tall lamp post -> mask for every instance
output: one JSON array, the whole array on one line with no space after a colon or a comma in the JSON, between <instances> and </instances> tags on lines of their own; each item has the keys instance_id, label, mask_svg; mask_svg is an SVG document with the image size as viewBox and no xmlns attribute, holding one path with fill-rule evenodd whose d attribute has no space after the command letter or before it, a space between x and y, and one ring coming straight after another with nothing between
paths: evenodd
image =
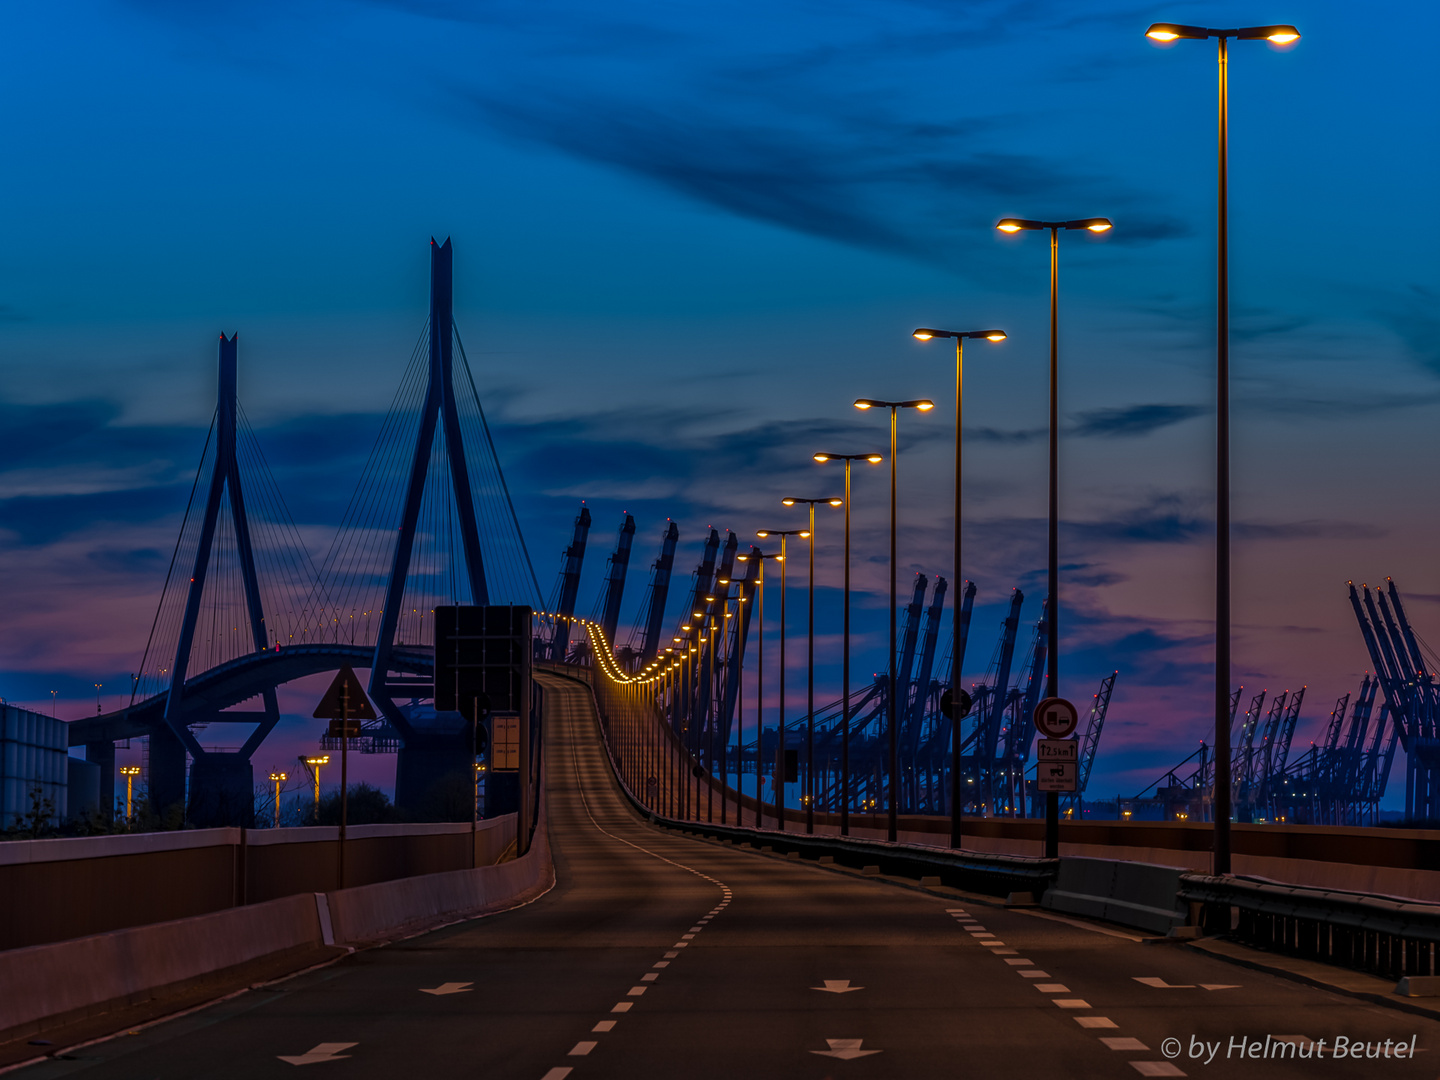
<instances>
[{"instance_id":1,"label":"tall lamp post","mask_svg":"<svg viewBox=\"0 0 1440 1080\"><path fill-rule=\"evenodd\" d=\"M298 759L310 774L313 780L314 804L314 824L319 825L320 781L320 767L330 764L328 755L306 757L302 756Z\"/></svg>"},{"instance_id":2,"label":"tall lamp post","mask_svg":"<svg viewBox=\"0 0 1440 1080\"><path fill-rule=\"evenodd\" d=\"M897 415L900 408L911 408L924 412L934 408L934 403L927 399L892 401L863 398L853 402L856 409L889 408L890 414L890 558L889 647L887 689L888 771L889 798L887 838L893 843L898 838L898 787L897 674L896 670L897 632L896 614L897 598L897 553L896 530L897 500Z\"/></svg>"},{"instance_id":3,"label":"tall lamp post","mask_svg":"<svg viewBox=\"0 0 1440 1080\"><path fill-rule=\"evenodd\" d=\"M1217 39L1219 76L1218 113L1217 315L1216 559L1215 740L1214 769L1214 875L1231 873L1230 815L1231 811L1230 674L1231 615L1230 598L1231 539L1230 534L1228 252L1228 40L1267 40L1280 47L1295 43L1302 36L1294 26L1286 24L1232 29L1216 29L1158 22L1147 29L1147 37L1166 44L1181 39Z\"/></svg>"},{"instance_id":4,"label":"tall lamp post","mask_svg":"<svg viewBox=\"0 0 1440 1080\"><path fill-rule=\"evenodd\" d=\"M844 553L842 679L841 800L840 834L849 836L850 782L849 758L850 688L850 556L851 488L851 463L861 459L875 465L884 460L880 454L843 454L815 453L812 458L821 464L834 459L843 461L845 490L844 501Z\"/></svg>"},{"instance_id":5,"label":"tall lamp post","mask_svg":"<svg viewBox=\"0 0 1440 1080\"><path fill-rule=\"evenodd\" d=\"M815 793L814 772L814 563L815 541L815 504L822 503L835 507L843 506L844 500L832 497L810 498L787 497L781 501L784 506L792 506L802 502L808 506L809 516L809 531L800 535L807 537L809 546L807 647L808 653L806 753L806 773L803 796L806 806L806 834L813 834Z\"/></svg>"},{"instance_id":6,"label":"tall lamp post","mask_svg":"<svg viewBox=\"0 0 1440 1080\"><path fill-rule=\"evenodd\" d=\"M275 785L274 826L278 829L280 822L280 804L283 784L288 780L288 774L284 772L273 772L269 774L269 780Z\"/></svg>"},{"instance_id":7,"label":"tall lamp post","mask_svg":"<svg viewBox=\"0 0 1440 1080\"><path fill-rule=\"evenodd\" d=\"M959 701L962 659L959 652L962 629L961 599L962 573L962 439L963 417L963 344L966 339L982 339L994 342L1005 341L1007 336L1003 330L987 330L962 332L919 327L911 334L917 340L926 341L938 338L953 338L955 342L955 429L953 576L955 593L952 605L952 661L951 668L952 736L950 800L951 804L951 848L960 848L962 833L962 793Z\"/></svg>"},{"instance_id":8,"label":"tall lamp post","mask_svg":"<svg viewBox=\"0 0 1440 1080\"><path fill-rule=\"evenodd\" d=\"M1096 234L1106 232L1113 227L1109 219L1099 217L1064 221L1043 221L1005 217L995 225L998 230L1009 233L1028 230L1050 230L1050 329L1048 547L1047 667L1046 698L1058 697L1058 634L1059 612L1058 580L1058 234L1060 230L1086 230ZM1058 858L1058 792L1046 792L1045 858Z\"/></svg>"},{"instance_id":9,"label":"tall lamp post","mask_svg":"<svg viewBox=\"0 0 1440 1080\"><path fill-rule=\"evenodd\" d=\"M765 553L752 546L750 554L737 555L737 560L743 562L753 557L760 562L755 583L756 607L755 611L758 631L757 652L756 736L755 825L758 830L763 826L762 771L761 764L764 725L763 721L764 627L764 576L765 560L773 560L782 563L782 582L784 577L784 556L780 553ZM737 774L743 766L743 751L740 762L737 766ZM783 692L782 688L782 733L783 729ZM740 812L737 807L737 826Z\"/></svg>"},{"instance_id":10,"label":"tall lamp post","mask_svg":"<svg viewBox=\"0 0 1440 1080\"><path fill-rule=\"evenodd\" d=\"M775 777L774 781L777 827L781 832L785 830L784 807L784 786L786 781L785 756L785 707L787 603L787 567L788 537L794 535L804 538L810 536L806 530L757 530L756 537L763 538L778 536L781 541L781 549L778 560L781 564L780 666L779 705L777 730L778 734Z\"/></svg>"},{"instance_id":11,"label":"tall lamp post","mask_svg":"<svg viewBox=\"0 0 1440 1080\"><path fill-rule=\"evenodd\" d=\"M135 777L141 774L141 768L137 766L122 766L119 771L126 779L126 801L125 818L127 827L132 820L133 784Z\"/></svg>"}]
</instances>

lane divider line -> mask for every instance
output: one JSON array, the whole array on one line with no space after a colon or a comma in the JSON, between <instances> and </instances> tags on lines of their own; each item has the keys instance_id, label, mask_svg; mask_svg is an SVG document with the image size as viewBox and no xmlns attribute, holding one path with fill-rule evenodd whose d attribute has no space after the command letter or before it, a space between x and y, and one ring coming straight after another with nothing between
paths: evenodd
<instances>
[{"instance_id":1,"label":"lane divider line","mask_svg":"<svg viewBox=\"0 0 1440 1080\"><path fill-rule=\"evenodd\" d=\"M991 954L1016 953L1013 949L992 947L1004 943L999 942L962 909L945 909L979 944L990 946ZM1186 1077L1186 1073L1170 1061L1132 1060L1128 1063L1143 1077ZM1099 1041L1108 1048L1115 1051L1145 1052L1151 1049L1140 1040L1132 1037L1112 1036L1099 1037ZM1034 961L1018 957L1004 959L1022 978L1033 979L1051 978L1047 973L1034 967ZM1081 1028L1087 1030L1118 1030L1118 1025L1108 1017L1095 1015L1073 1017ZM1088 1010L1093 1007L1083 998L1050 998L1054 1004L1063 1009ZM1072 992L1063 983L1031 983L1038 992L1059 994ZM1114 932L1113 936L1129 937Z\"/></svg>"},{"instance_id":2,"label":"lane divider line","mask_svg":"<svg viewBox=\"0 0 1440 1080\"><path fill-rule=\"evenodd\" d=\"M663 959L654 963L652 968L661 969L668 967L671 960L679 956L679 949L686 948L709 923L714 918L726 908L733 898L733 891L723 882L694 868L665 857L659 853L611 832L599 823L589 805L579 765L576 741L572 736L570 743L572 772L583 809L591 824L597 831L610 838L669 865L695 875L721 889L722 899L666 952ZM567 1056L588 1056L599 1044L599 1040L584 1040L576 1043ZM573 1070L569 1067L553 1067L543 1076L541 1080L565 1080ZM607 1033L613 1031L617 1024L616 1020L601 1020L591 1029L591 1033ZM631 1011L634 1001L619 1001L611 1009L611 1014L623 1014ZM638 998L647 992L649 985L634 985L627 992L627 998ZM659 979L659 971L651 970L640 977L641 984L653 984Z\"/></svg>"}]
</instances>

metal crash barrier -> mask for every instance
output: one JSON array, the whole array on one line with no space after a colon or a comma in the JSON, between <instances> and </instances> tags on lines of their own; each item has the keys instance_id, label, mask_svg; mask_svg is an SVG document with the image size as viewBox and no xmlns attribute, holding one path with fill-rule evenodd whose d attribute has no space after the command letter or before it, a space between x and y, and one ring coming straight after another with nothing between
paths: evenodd
<instances>
[{"instance_id":1,"label":"metal crash barrier","mask_svg":"<svg viewBox=\"0 0 1440 1080\"><path fill-rule=\"evenodd\" d=\"M1436 975L1436 946L1440 941L1440 906L1340 891L1311 889L1240 878L1187 874L1180 878L1180 898L1198 909L1206 933L1223 933L1238 941L1268 950L1394 978Z\"/></svg>"}]
</instances>

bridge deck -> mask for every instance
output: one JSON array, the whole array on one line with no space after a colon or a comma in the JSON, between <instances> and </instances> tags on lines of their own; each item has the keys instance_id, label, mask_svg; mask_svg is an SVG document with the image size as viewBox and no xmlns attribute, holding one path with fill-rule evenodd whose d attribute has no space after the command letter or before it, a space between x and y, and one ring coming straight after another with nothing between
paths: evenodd
<instances>
[{"instance_id":1,"label":"bridge deck","mask_svg":"<svg viewBox=\"0 0 1440 1080\"><path fill-rule=\"evenodd\" d=\"M676 835L643 823L621 798L603 755L587 690L566 680L539 673L546 685L548 810L559 884L532 905L356 955L338 964L122 1039L85 1048L81 1060L48 1062L23 1075L264 1077L289 1075L293 1064L332 1060L326 1073L349 1077L472 1076L551 1080L615 1077L1083 1077L1220 1075L1237 1077L1431 1075L1435 1066L1409 1062L1238 1060L1226 1052L1231 1037L1394 1040L1440 1047L1440 1022L1372 1007L1184 949L1146 947L1136 936L967 901ZM1193 1039L1221 1044L1210 1069L1187 1058ZM1167 1037L1181 1040L1181 1060L1168 1064L1160 1049Z\"/></svg>"}]
</instances>

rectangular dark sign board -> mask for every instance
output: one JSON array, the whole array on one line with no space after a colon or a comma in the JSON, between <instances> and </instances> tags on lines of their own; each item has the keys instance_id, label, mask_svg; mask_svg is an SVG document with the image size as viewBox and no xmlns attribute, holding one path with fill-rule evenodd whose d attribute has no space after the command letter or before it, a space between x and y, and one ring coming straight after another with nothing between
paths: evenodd
<instances>
[{"instance_id":1,"label":"rectangular dark sign board","mask_svg":"<svg viewBox=\"0 0 1440 1080\"><path fill-rule=\"evenodd\" d=\"M457 711L469 718L478 699L482 711L519 712L528 708L532 657L532 610L527 606L455 606L440 606L435 609L435 707L437 711Z\"/></svg>"}]
</instances>

